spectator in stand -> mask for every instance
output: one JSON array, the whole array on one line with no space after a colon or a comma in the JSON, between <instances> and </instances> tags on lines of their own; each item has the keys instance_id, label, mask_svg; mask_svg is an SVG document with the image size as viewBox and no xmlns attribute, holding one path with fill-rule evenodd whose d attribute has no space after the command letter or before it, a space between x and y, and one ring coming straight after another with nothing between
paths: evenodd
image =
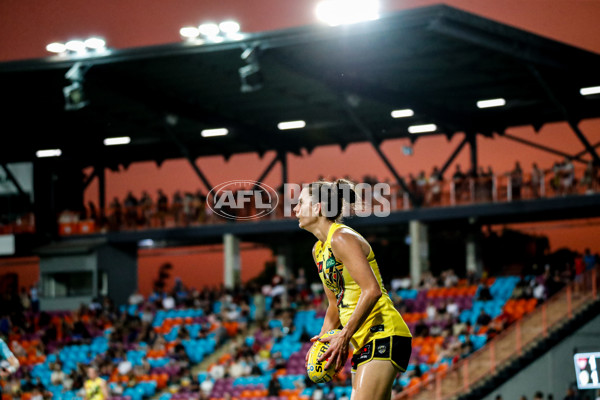
<instances>
[{"instance_id":1,"label":"spectator in stand","mask_svg":"<svg viewBox=\"0 0 600 400\"><path fill-rule=\"evenodd\" d=\"M33 285L31 285L29 289L29 295L31 302L31 309L33 313L38 313L39 311L40 303L39 299L38 294L37 284Z\"/></svg>"},{"instance_id":2,"label":"spectator in stand","mask_svg":"<svg viewBox=\"0 0 600 400\"><path fill-rule=\"evenodd\" d=\"M596 264L598 260L595 256L591 254L591 252L589 248L585 248L583 258L585 265L586 272L592 269L593 269Z\"/></svg>"},{"instance_id":3,"label":"spectator in stand","mask_svg":"<svg viewBox=\"0 0 600 400\"><path fill-rule=\"evenodd\" d=\"M109 219L109 225L110 229L115 231L120 229L123 223L123 207L119 198L115 196L109 206L111 213Z\"/></svg>"},{"instance_id":4,"label":"spectator in stand","mask_svg":"<svg viewBox=\"0 0 600 400\"><path fill-rule=\"evenodd\" d=\"M279 396L282 388L281 389L281 384L276 374L274 372L271 376L271 379L268 386L268 396Z\"/></svg>"},{"instance_id":5,"label":"spectator in stand","mask_svg":"<svg viewBox=\"0 0 600 400\"><path fill-rule=\"evenodd\" d=\"M452 178L454 185L455 200L458 201L462 200L466 192L467 192L468 184L467 176L462 172L460 164L456 164L456 168Z\"/></svg>"},{"instance_id":6,"label":"spectator in stand","mask_svg":"<svg viewBox=\"0 0 600 400\"><path fill-rule=\"evenodd\" d=\"M140 199L139 204L141 213L140 220L142 226L149 227L151 226L154 205L152 199L146 190L144 190Z\"/></svg>"},{"instance_id":7,"label":"spectator in stand","mask_svg":"<svg viewBox=\"0 0 600 400\"><path fill-rule=\"evenodd\" d=\"M478 295L477 300L484 301L488 301L493 299L489 288L487 284L483 281L482 281L479 287Z\"/></svg>"},{"instance_id":8,"label":"spectator in stand","mask_svg":"<svg viewBox=\"0 0 600 400\"><path fill-rule=\"evenodd\" d=\"M184 221L183 219L184 226L188 226L194 222L194 217L195 213L194 208L194 194L190 192L185 192L183 199L183 215Z\"/></svg>"},{"instance_id":9,"label":"spectator in stand","mask_svg":"<svg viewBox=\"0 0 600 400\"><path fill-rule=\"evenodd\" d=\"M574 261L574 269L575 277L574 281L575 283L574 287L575 289L575 293L578 293L584 290L583 283L585 268L585 262L582 254L577 251Z\"/></svg>"},{"instance_id":10,"label":"spectator in stand","mask_svg":"<svg viewBox=\"0 0 600 400\"><path fill-rule=\"evenodd\" d=\"M131 191L129 191L124 201L125 215L125 224L127 228L133 228L137 226L138 220L138 200Z\"/></svg>"},{"instance_id":11,"label":"spectator in stand","mask_svg":"<svg viewBox=\"0 0 600 400\"><path fill-rule=\"evenodd\" d=\"M492 319L490 315L486 313L484 309L481 309L480 312L479 316L477 317L475 330L477 331L483 327L487 327L490 323Z\"/></svg>"},{"instance_id":12,"label":"spectator in stand","mask_svg":"<svg viewBox=\"0 0 600 400\"><path fill-rule=\"evenodd\" d=\"M541 195L541 186L544 179L544 174L542 170L538 166L535 161L532 165L532 169L530 177L529 185L531 192L533 198L539 198Z\"/></svg>"},{"instance_id":13,"label":"spectator in stand","mask_svg":"<svg viewBox=\"0 0 600 400\"><path fill-rule=\"evenodd\" d=\"M512 199L515 200L521 199L521 192L523 181L523 173L519 161L516 161L514 169L509 173L509 177L511 185L512 193Z\"/></svg>"},{"instance_id":14,"label":"spectator in stand","mask_svg":"<svg viewBox=\"0 0 600 400\"><path fill-rule=\"evenodd\" d=\"M205 379L200 383L200 387L201 393L205 395L208 398L210 395L214 385L214 382L209 375L206 375Z\"/></svg>"},{"instance_id":15,"label":"spectator in stand","mask_svg":"<svg viewBox=\"0 0 600 400\"><path fill-rule=\"evenodd\" d=\"M565 157L564 161L562 165L561 174L561 179L562 193L563 195L572 193L573 191L575 181L574 166L570 157Z\"/></svg>"},{"instance_id":16,"label":"spectator in stand","mask_svg":"<svg viewBox=\"0 0 600 400\"><path fill-rule=\"evenodd\" d=\"M171 212L173 216L174 220L175 226L180 226L183 219L183 197L180 191L178 189L173 195L171 205Z\"/></svg>"},{"instance_id":17,"label":"spectator in stand","mask_svg":"<svg viewBox=\"0 0 600 400\"><path fill-rule=\"evenodd\" d=\"M580 181L579 185L584 188L586 194L590 194L594 192L595 185L597 178L597 172L591 159L587 164L582 178Z\"/></svg>"},{"instance_id":18,"label":"spectator in stand","mask_svg":"<svg viewBox=\"0 0 600 400\"><path fill-rule=\"evenodd\" d=\"M163 189L158 189L157 196L157 216L159 220L160 227L165 227L166 223L166 219L169 209L168 198L162 190Z\"/></svg>"},{"instance_id":19,"label":"spectator in stand","mask_svg":"<svg viewBox=\"0 0 600 400\"><path fill-rule=\"evenodd\" d=\"M426 203L429 205L439 205L441 202L443 179L437 166L434 166L432 171L429 177L427 182L428 188Z\"/></svg>"},{"instance_id":20,"label":"spectator in stand","mask_svg":"<svg viewBox=\"0 0 600 400\"><path fill-rule=\"evenodd\" d=\"M21 306L24 311L30 310L31 306L31 300L26 288L21 286L21 290L19 295L20 299Z\"/></svg>"}]
</instances>

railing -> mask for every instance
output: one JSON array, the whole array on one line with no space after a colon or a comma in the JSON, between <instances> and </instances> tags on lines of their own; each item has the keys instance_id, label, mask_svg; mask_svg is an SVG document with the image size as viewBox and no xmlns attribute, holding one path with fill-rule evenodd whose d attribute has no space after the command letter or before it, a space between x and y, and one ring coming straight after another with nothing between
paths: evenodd
<instances>
[{"instance_id":1,"label":"railing","mask_svg":"<svg viewBox=\"0 0 600 400\"><path fill-rule=\"evenodd\" d=\"M517 188L508 174L480 178L467 177L461 184L451 179L430 183L422 179L410 186L416 201L423 207L444 207L471 204L484 203L510 202L514 200L547 198L574 194L578 195L600 193L600 179L597 175L587 183L582 185L583 169L575 169L575 176L579 178L574 180L568 186L560 178L546 174L538 181L527 174L523 175L522 182ZM120 230L137 230L141 229L183 227L226 223L233 222L217 216L203 203L198 215L191 217L183 212L183 207L172 208L164 212L158 212L154 207L150 210L136 207L134 211L137 222L129 223L126 214L128 209L124 207L120 221L115 221L114 209L105 209L106 220L101 222L90 219L81 221L78 213L62 212L59 218L59 234L64 235L80 234ZM414 206L408 194L397 184L390 184L390 193L386 197L386 203L381 203L385 210L392 212L408 210ZM280 219L294 216L292 211L293 203L280 198L276 210L260 220ZM254 215L249 202L244 205L251 208L240 210L242 215ZM242 218L235 221L242 222L246 218ZM284 209L285 203L289 209Z\"/></svg>"},{"instance_id":2,"label":"railing","mask_svg":"<svg viewBox=\"0 0 600 400\"><path fill-rule=\"evenodd\" d=\"M522 354L524 350L543 338L567 320L571 319L574 313L585 305L597 299L600 275L599 271L600 267L596 267L587 271L560 291L539 306L531 313L516 321L506 329L488 342L485 346L453 365L449 369L431 374L428 379L404 390L393 400L446 400L469 391L474 384L494 374L496 370L506 365Z\"/></svg>"}]
</instances>

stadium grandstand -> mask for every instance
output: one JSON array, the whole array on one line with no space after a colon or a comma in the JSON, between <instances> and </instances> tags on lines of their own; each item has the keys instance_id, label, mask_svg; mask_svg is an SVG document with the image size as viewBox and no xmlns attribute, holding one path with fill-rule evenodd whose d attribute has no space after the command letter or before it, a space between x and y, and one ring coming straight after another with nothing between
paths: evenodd
<instances>
[{"instance_id":1,"label":"stadium grandstand","mask_svg":"<svg viewBox=\"0 0 600 400\"><path fill-rule=\"evenodd\" d=\"M350 5L376 5L376 1L320 2L317 23L280 11L281 22L251 22L272 0L257 0L256 6L200 6L207 14L224 22L180 29L180 43L153 36L118 47L99 39L48 44L51 54L8 52L0 60L3 133L0 162L0 335L19 365L14 371L2 347L0 391L3 400L348 400L353 396L351 356L330 383L313 383L306 374L305 357L325 321L329 302L310 251L315 239L301 229L295 211L303 184L343 177L363 187L361 208L345 210L345 223L366 237L381 267L381 284L412 333L412 352L407 369L393 380L391 400L598 399L600 395L596 358L600 363L600 241L600 125L600 49L566 42L559 37L525 29L481 5L462 9L463 2L366 9L341 20ZM199 17L169 12L154 2L165 20L185 24ZM544 19L556 12L524 1L522 7ZM287 13L309 14L305 2L294 2ZM0 5L0 13L17 17L19 7ZM567 15L578 6L555 6ZM596 9L580 5L579 17ZM48 41L57 40L56 33L43 32ZM228 19L240 12L240 24ZM0 51L11 47L1 38Z\"/></svg>"}]
</instances>

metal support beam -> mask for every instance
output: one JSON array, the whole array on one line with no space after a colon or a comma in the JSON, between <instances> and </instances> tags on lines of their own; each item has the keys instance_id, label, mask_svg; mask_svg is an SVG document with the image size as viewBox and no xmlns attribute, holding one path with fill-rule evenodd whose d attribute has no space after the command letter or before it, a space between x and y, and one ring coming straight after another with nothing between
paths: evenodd
<instances>
[{"instance_id":1,"label":"metal support beam","mask_svg":"<svg viewBox=\"0 0 600 400\"><path fill-rule=\"evenodd\" d=\"M258 179L255 181L260 182L265 179L275 165L279 160L279 158L277 154L258 178Z\"/></svg>"},{"instance_id":2,"label":"metal support beam","mask_svg":"<svg viewBox=\"0 0 600 400\"><path fill-rule=\"evenodd\" d=\"M86 189L97 175L97 170L98 169L94 168L91 174L87 177L86 178L83 184L83 189Z\"/></svg>"},{"instance_id":3,"label":"metal support beam","mask_svg":"<svg viewBox=\"0 0 600 400\"><path fill-rule=\"evenodd\" d=\"M447 169L457 156L468 141L468 140L467 136L457 147L439 171L440 177L443 177L444 174Z\"/></svg>"},{"instance_id":4,"label":"metal support beam","mask_svg":"<svg viewBox=\"0 0 600 400\"><path fill-rule=\"evenodd\" d=\"M282 183L281 187L283 191L283 186L287 183L288 179L288 171L287 158L287 154L285 151L278 153L278 157L281 161Z\"/></svg>"},{"instance_id":5,"label":"metal support beam","mask_svg":"<svg viewBox=\"0 0 600 400\"><path fill-rule=\"evenodd\" d=\"M98 178L98 197L99 213L100 221L104 221L105 216L106 204L106 190L105 168L102 166L96 166L94 169L96 174Z\"/></svg>"},{"instance_id":6,"label":"metal support beam","mask_svg":"<svg viewBox=\"0 0 600 400\"><path fill-rule=\"evenodd\" d=\"M600 158L595 150L591 145L574 120L565 106L563 105L550 86L535 67L531 65L527 65L530 71L545 91L549 98L563 115L563 116L575 134L582 143L587 151L592 157L595 165L600 166Z\"/></svg>"},{"instance_id":7,"label":"metal support beam","mask_svg":"<svg viewBox=\"0 0 600 400\"><path fill-rule=\"evenodd\" d=\"M16 178L12 173L8 167L9 166L5 163L1 163L3 164L0 164L5 171L8 179L13 183L17 190L19 194L19 195L24 196L26 195L25 191L24 191Z\"/></svg>"},{"instance_id":8,"label":"metal support beam","mask_svg":"<svg viewBox=\"0 0 600 400\"><path fill-rule=\"evenodd\" d=\"M471 173L472 177L477 175L478 165L477 142L477 135L473 133L467 133L466 136L470 146L470 153L471 169Z\"/></svg>"},{"instance_id":9,"label":"metal support beam","mask_svg":"<svg viewBox=\"0 0 600 400\"><path fill-rule=\"evenodd\" d=\"M586 153L587 151L573 155L539 144L505 133L503 137L538 149L554 154L559 155L563 157L569 157L578 162L586 164L588 162L582 159L581 160L581 155Z\"/></svg>"},{"instance_id":10,"label":"metal support beam","mask_svg":"<svg viewBox=\"0 0 600 400\"><path fill-rule=\"evenodd\" d=\"M587 150L584 150L577 153L572 157L576 158L579 158L587 153ZM598 142L592 146L595 147L593 148L597 148L600 147L600 142Z\"/></svg>"},{"instance_id":11,"label":"metal support beam","mask_svg":"<svg viewBox=\"0 0 600 400\"><path fill-rule=\"evenodd\" d=\"M363 132L381 159L393 175L397 182L408 195L411 202L415 207L420 207L420 201L417 200L414 194L408 187L405 181L398 173L382 151L379 146L374 135L369 128L365 126L352 109L351 106L344 101L344 109L350 118L359 130Z\"/></svg>"},{"instance_id":12,"label":"metal support beam","mask_svg":"<svg viewBox=\"0 0 600 400\"><path fill-rule=\"evenodd\" d=\"M196 164L190 153L187 148L179 139L173 131L167 126L165 128L169 135L172 141L176 144L180 151L183 156L187 159L189 163L200 179L204 184L207 189L208 193L213 187L208 180L204 174Z\"/></svg>"}]
</instances>

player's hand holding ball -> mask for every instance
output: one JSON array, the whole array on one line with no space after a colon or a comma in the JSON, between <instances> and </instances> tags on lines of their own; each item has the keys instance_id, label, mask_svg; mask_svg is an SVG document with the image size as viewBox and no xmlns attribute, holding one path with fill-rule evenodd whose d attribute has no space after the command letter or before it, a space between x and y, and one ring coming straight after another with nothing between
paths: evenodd
<instances>
[{"instance_id":1,"label":"player's hand holding ball","mask_svg":"<svg viewBox=\"0 0 600 400\"><path fill-rule=\"evenodd\" d=\"M307 354L306 360L307 374L312 381L316 383L322 383L331 381L335 375L344 365L348 357L348 347L349 341L341 334L341 330L337 329L333 329L318 337L312 338L313 344Z\"/></svg>"}]
</instances>

